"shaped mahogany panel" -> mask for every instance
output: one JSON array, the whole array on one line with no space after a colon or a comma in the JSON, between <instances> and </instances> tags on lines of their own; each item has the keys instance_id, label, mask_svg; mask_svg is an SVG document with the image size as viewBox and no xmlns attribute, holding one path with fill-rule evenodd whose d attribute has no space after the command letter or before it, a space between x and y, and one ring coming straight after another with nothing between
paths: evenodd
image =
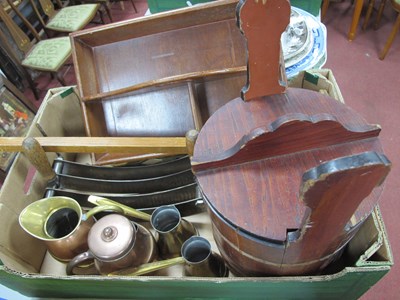
<instances>
[{"instance_id":1,"label":"shaped mahogany panel","mask_svg":"<svg viewBox=\"0 0 400 300\"><path fill-rule=\"evenodd\" d=\"M329 97L315 92L298 89L289 89L286 94L269 96L245 102L238 98L231 101L215 113L204 125L197 138L192 159L192 167L203 192L209 203L215 210L236 227L268 240L282 242L286 240L287 230L296 230L300 228L306 206L298 198L302 177L305 172L325 162L338 158L372 151L383 153L378 137L380 130L379 125L370 125L358 114L348 107ZM361 221L372 209L381 192L377 190L356 213L355 223ZM298 110L302 113L292 113Z\"/></svg>"},{"instance_id":2,"label":"shaped mahogany panel","mask_svg":"<svg viewBox=\"0 0 400 300\"><path fill-rule=\"evenodd\" d=\"M208 205L213 227L214 237L221 254L234 274L251 276L308 274L318 272L339 256L344 247L376 205L383 188L381 184L390 170L390 163L384 155L378 138L380 126L368 124L360 115L345 105L323 94L301 89L285 89L281 69L280 34L284 29L290 9L286 0L246 0L238 3L238 24L247 39L248 81L242 92L242 97L231 100L214 113L203 126L196 141L191 163L202 194Z\"/></svg>"},{"instance_id":3,"label":"shaped mahogany panel","mask_svg":"<svg viewBox=\"0 0 400 300\"><path fill-rule=\"evenodd\" d=\"M242 90L242 98L247 101L264 95L282 93L285 91L287 84L280 38L290 21L290 2L286 0L277 0L271 1L263 0L245 1L241 0L238 4L237 9L237 16L239 28L246 38L247 44L247 66L248 78L246 86Z\"/></svg>"},{"instance_id":4,"label":"shaped mahogany panel","mask_svg":"<svg viewBox=\"0 0 400 300\"><path fill-rule=\"evenodd\" d=\"M353 128L347 128L339 122L332 115L324 114L309 116L299 113L297 114L287 114L280 117L266 127L253 129L250 133L244 136L231 148L222 152L209 157L200 155L192 160L192 167L194 171L203 170L209 168L215 168L247 162L275 156L298 152L318 147L324 147L352 141L375 137L379 136L380 127L376 125L361 125Z\"/></svg>"}]
</instances>

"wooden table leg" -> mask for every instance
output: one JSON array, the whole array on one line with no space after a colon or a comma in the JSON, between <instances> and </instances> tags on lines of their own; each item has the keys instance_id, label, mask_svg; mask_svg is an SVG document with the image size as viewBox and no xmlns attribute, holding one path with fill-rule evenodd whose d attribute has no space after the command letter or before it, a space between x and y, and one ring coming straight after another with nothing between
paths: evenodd
<instances>
[{"instance_id":1,"label":"wooden table leg","mask_svg":"<svg viewBox=\"0 0 400 300\"><path fill-rule=\"evenodd\" d=\"M354 11L351 25L350 30L348 34L348 40L350 41L354 40L356 32L360 17L364 1L365 0L356 0L355 4L355 8Z\"/></svg>"}]
</instances>

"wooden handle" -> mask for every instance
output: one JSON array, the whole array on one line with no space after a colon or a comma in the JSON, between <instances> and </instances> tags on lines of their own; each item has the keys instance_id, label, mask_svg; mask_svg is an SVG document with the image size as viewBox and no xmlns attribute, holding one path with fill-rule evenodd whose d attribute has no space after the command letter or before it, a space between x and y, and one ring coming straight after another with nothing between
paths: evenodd
<instances>
[{"instance_id":1,"label":"wooden handle","mask_svg":"<svg viewBox=\"0 0 400 300\"><path fill-rule=\"evenodd\" d=\"M369 195L376 186L381 184L391 169L391 164L385 155L374 152L365 152L356 155L338 158L324 163L304 173L300 190L300 198L308 208L301 227L298 232L290 232L288 238L289 243L288 248L294 250L298 247L298 251L289 251L285 253L284 263L290 264L295 261L307 261L315 257L325 257L350 239L346 236L351 236L353 231L346 226L362 201Z\"/></svg>"},{"instance_id":2,"label":"wooden handle","mask_svg":"<svg viewBox=\"0 0 400 300\"><path fill-rule=\"evenodd\" d=\"M285 0L241 0L238 5L238 24L241 31L245 36L247 40L247 74L248 74L246 86L242 90L242 97L245 101L264 96L281 93L285 92L287 84L281 47L281 35L285 30L290 21L290 15L291 9L289 1Z\"/></svg>"},{"instance_id":3,"label":"wooden handle","mask_svg":"<svg viewBox=\"0 0 400 300\"><path fill-rule=\"evenodd\" d=\"M171 155L186 154L187 152L185 137L125 137L37 137L36 139L39 143L45 152L85 153L129 153L133 154L154 153L161 153L167 155ZM22 151L23 138L15 137L4 137L0 139L0 151L17 152Z\"/></svg>"},{"instance_id":4,"label":"wooden handle","mask_svg":"<svg viewBox=\"0 0 400 300\"><path fill-rule=\"evenodd\" d=\"M194 130L189 130L186 134L186 143L187 149L189 156L193 156L194 150L194 146L199 133L198 131L193 129Z\"/></svg>"},{"instance_id":5,"label":"wooden handle","mask_svg":"<svg viewBox=\"0 0 400 300\"><path fill-rule=\"evenodd\" d=\"M48 180L53 179L56 175L49 162L47 158L46 154L44 150L36 139L32 137L28 137L23 140L22 145L22 153L28 158L31 163L36 169L44 178Z\"/></svg>"}]
</instances>

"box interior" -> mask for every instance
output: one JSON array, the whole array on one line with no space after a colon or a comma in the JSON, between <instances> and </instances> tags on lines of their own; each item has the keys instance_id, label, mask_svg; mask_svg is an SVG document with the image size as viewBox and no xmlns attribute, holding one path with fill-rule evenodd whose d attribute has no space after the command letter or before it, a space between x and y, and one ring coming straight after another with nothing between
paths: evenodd
<instances>
[{"instance_id":1,"label":"box interior","mask_svg":"<svg viewBox=\"0 0 400 300\"><path fill-rule=\"evenodd\" d=\"M18 216L25 206L34 201L43 197L46 183L39 173L35 172L32 177L32 167L25 156L18 154L0 194L1 203L0 210L2 228L8 229L2 231L0 236L1 244L1 259L6 266L21 272L40 272L46 249L42 242L25 233L18 224ZM81 113L80 101L75 88L71 87L50 95L35 118L34 123L29 132L28 136L84 136L83 121L80 117ZM385 239L383 225L379 216L379 211L376 212L366 221L356 238L348 245L348 258L358 258L363 255L366 262L371 258L381 261L390 261L390 251L384 243ZM193 216L191 220L199 226L201 232L212 241L212 236L210 222L206 213ZM86 154L77 155L62 153L64 159L83 161L90 161ZM48 153L49 162L55 158L55 153ZM375 250L371 253L365 252L373 246ZM31 177L32 181L27 183L27 177Z\"/></svg>"},{"instance_id":2,"label":"box interior","mask_svg":"<svg viewBox=\"0 0 400 300\"><path fill-rule=\"evenodd\" d=\"M325 270L325 273L316 276L270 277L251 278L231 276L227 278L188 278L181 275L181 267L176 266L162 272L158 276L128 277L108 277L93 275L65 276L65 265L55 260L49 255L43 242L36 239L24 232L18 223L18 215L28 204L43 197L46 181L34 170L25 156L18 154L0 194L0 223L2 230L0 234L0 258L3 264L1 274L5 278L4 283L29 295L40 296L68 296L87 295L110 298L114 286L125 298L129 293L123 286L128 283L144 293L153 284L166 291L166 295L173 296L168 291L177 284L182 287L174 291L180 295L188 295L190 291L182 288L186 283L193 288L201 288L197 284L208 285L210 295L246 286L253 286L257 294L266 287L278 287L277 283L299 286L310 283L317 289L320 284L337 280L346 293L350 293L347 286L354 284L353 280L365 280L355 274L364 274L372 277L360 290L350 292L358 296L387 272L393 263L392 256L378 207L367 219L355 237L349 244L340 260ZM33 136L80 136L85 134L81 112L80 101L75 88L71 87L50 92L34 121L28 135ZM213 239L211 226L207 212L185 217L197 227L201 235L210 240L214 251L218 252ZM86 155L73 155L63 153L63 157L69 160L91 163L91 158ZM100 282L102 287L96 286L96 292L84 289L68 289L69 284L90 285ZM49 291L48 282L51 278L59 288ZM20 280L29 280L25 289L16 283ZM55 153L49 153L48 158L51 162L55 157ZM280 294L287 290L280 287L275 293ZM104 286L109 286L110 290L102 291ZM16 282L11 279L20 278ZM310 286L301 288L310 289ZM25 179L32 178L30 182Z\"/></svg>"}]
</instances>

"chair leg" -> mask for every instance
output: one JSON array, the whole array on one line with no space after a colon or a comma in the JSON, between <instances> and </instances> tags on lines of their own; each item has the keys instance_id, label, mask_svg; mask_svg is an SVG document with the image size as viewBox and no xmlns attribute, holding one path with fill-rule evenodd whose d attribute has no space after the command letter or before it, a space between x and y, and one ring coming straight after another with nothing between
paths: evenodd
<instances>
[{"instance_id":1,"label":"chair leg","mask_svg":"<svg viewBox=\"0 0 400 300\"><path fill-rule=\"evenodd\" d=\"M112 15L111 17L111 12L107 4L108 3L102 3L102 5L104 8L109 18L111 23L113 22Z\"/></svg>"},{"instance_id":2,"label":"chair leg","mask_svg":"<svg viewBox=\"0 0 400 300\"><path fill-rule=\"evenodd\" d=\"M33 93L36 100L39 100L39 93L37 89L36 85L32 79L29 73L28 75L28 72L24 72L26 75L26 79Z\"/></svg>"},{"instance_id":3,"label":"chair leg","mask_svg":"<svg viewBox=\"0 0 400 300\"><path fill-rule=\"evenodd\" d=\"M381 0L380 6L379 7L377 16L376 20L374 24L374 28L375 30L378 29L383 13L385 6L387 0Z\"/></svg>"},{"instance_id":4,"label":"chair leg","mask_svg":"<svg viewBox=\"0 0 400 300\"><path fill-rule=\"evenodd\" d=\"M136 14L138 12L134 3L134 0L131 0L131 2L135 12Z\"/></svg>"},{"instance_id":5,"label":"chair leg","mask_svg":"<svg viewBox=\"0 0 400 300\"><path fill-rule=\"evenodd\" d=\"M368 8L366 14L366 18L365 16L364 22L362 26L362 29L365 30L367 26L373 10L375 4L375 0L369 0L369 3Z\"/></svg>"},{"instance_id":6,"label":"chair leg","mask_svg":"<svg viewBox=\"0 0 400 300\"><path fill-rule=\"evenodd\" d=\"M66 86L66 83L64 79L59 73L60 72L55 72L53 73L52 73L60 83L61 85Z\"/></svg>"},{"instance_id":7,"label":"chair leg","mask_svg":"<svg viewBox=\"0 0 400 300\"><path fill-rule=\"evenodd\" d=\"M105 24L103 11L102 11L99 9L98 11L100 19L102 24Z\"/></svg>"},{"instance_id":8,"label":"chair leg","mask_svg":"<svg viewBox=\"0 0 400 300\"><path fill-rule=\"evenodd\" d=\"M400 13L399 13L395 22L395 25L394 25L389 37L382 51L379 56L380 59L383 60L388 52L393 42L395 37L398 32L400 25Z\"/></svg>"},{"instance_id":9,"label":"chair leg","mask_svg":"<svg viewBox=\"0 0 400 300\"><path fill-rule=\"evenodd\" d=\"M323 1L321 9L321 20L324 20L325 17L330 3L330 0L323 0Z\"/></svg>"}]
</instances>

